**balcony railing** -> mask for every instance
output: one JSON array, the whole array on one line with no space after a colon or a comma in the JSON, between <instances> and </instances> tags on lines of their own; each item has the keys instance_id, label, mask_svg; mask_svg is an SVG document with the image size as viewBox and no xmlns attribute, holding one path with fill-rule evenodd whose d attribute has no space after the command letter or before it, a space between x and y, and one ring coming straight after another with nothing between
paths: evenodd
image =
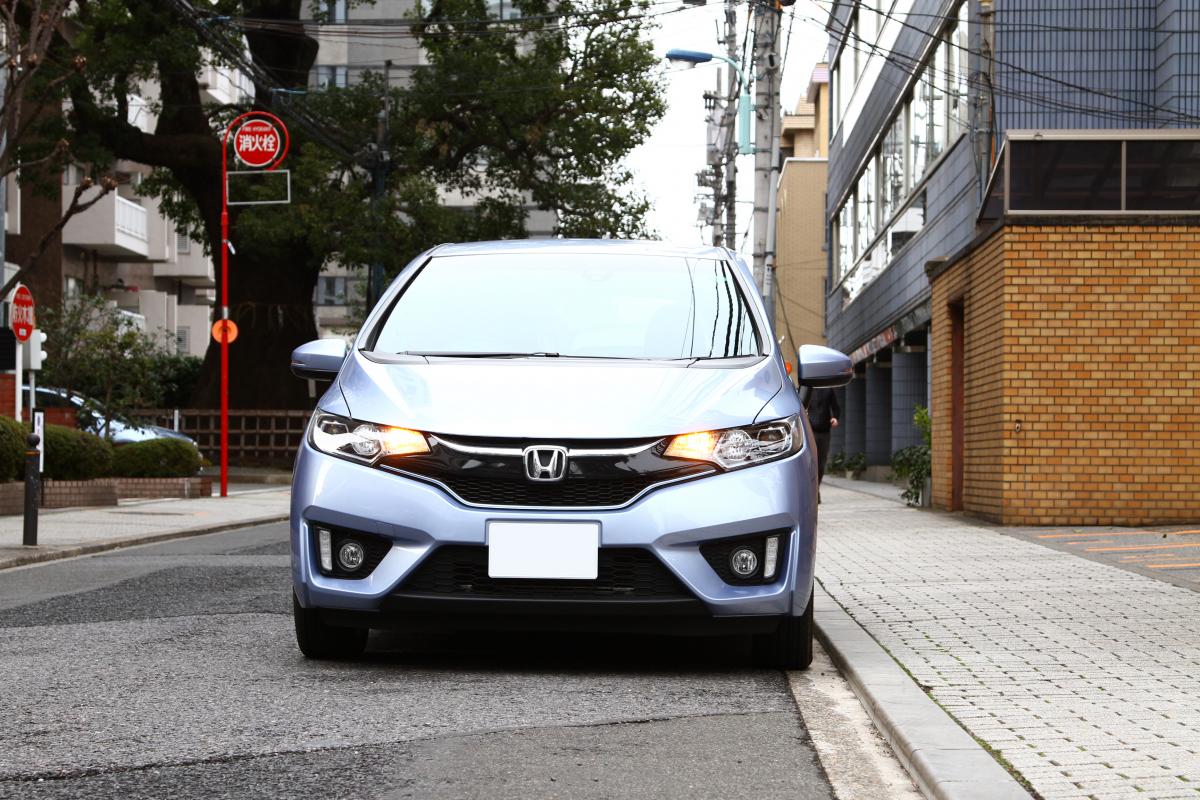
<instances>
[{"instance_id":1,"label":"balcony railing","mask_svg":"<svg viewBox=\"0 0 1200 800\"><path fill-rule=\"evenodd\" d=\"M114 193L109 193L85 211L74 216L63 229L63 243L90 250L109 257L144 259L149 255L149 226L147 209ZM64 211L70 204L72 192L64 191L63 203ZM85 193L82 199L86 201L90 197Z\"/></svg>"}]
</instances>

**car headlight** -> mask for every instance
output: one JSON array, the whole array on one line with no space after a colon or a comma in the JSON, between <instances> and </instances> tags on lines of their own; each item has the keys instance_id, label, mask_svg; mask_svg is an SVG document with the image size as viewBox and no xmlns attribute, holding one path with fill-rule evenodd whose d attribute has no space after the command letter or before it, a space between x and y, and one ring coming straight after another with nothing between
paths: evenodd
<instances>
[{"instance_id":1,"label":"car headlight","mask_svg":"<svg viewBox=\"0 0 1200 800\"><path fill-rule=\"evenodd\" d=\"M372 465L382 457L421 454L431 452L424 434L418 431L363 422L318 411L314 416L310 428L310 441L313 447L322 452Z\"/></svg>"},{"instance_id":2,"label":"car headlight","mask_svg":"<svg viewBox=\"0 0 1200 800\"><path fill-rule=\"evenodd\" d=\"M714 463L727 470L761 463L790 455L802 451L804 444L804 433L797 416L757 425L713 431L704 431L679 435L672 438L664 453L665 457L707 461Z\"/></svg>"}]
</instances>

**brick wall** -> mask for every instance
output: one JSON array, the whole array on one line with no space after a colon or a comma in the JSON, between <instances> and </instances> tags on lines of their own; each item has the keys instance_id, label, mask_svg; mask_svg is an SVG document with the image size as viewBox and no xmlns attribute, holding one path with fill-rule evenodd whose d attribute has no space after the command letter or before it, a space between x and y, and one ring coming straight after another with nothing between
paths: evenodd
<instances>
[{"instance_id":1,"label":"brick wall","mask_svg":"<svg viewBox=\"0 0 1200 800\"><path fill-rule=\"evenodd\" d=\"M56 508L102 506L118 506L117 488L110 482L100 480L88 481L76 481L46 480L43 489L43 501L42 508Z\"/></svg>"},{"instance_id":2,"label":"brick wall","mask_svg":"<svg viewBox=\"0 0 1200 800\"><path fill-rule=\"evenodd\" d=\"M114 485L119 499L136 498L185 498L208 497L212 496L212 478L205 476L203 477L175 478L112 478L107 480Z\"/></svg>"},{"instance_id":3,"label":"brick wall","mask_svg":"<svg viewBox=\"0 0 1200 800\"><path fill-rule=\"evenodd\" d=\"M11 418L15 417L16 387L16 378L15 373L0 373L0 415L6 416Z\"/></svg>"},{"instance_id":4,"label":"brick wall","mask_svg":"<svg viewBox=\"0 0 1200 800\"><path fill-rule=\"evenodd\" d=\"M1003 276L1005 235L1000 231L969 255L933 280L931 306L932 386L931 399L933 475L933 505L944 508L949 507L952 489L951 428L951 339L950 304L962 303L964 319L964 453L963 510L994 519L1001 519L1003 479L1000 462L1003 444L1002 417L1002 378L1004 359L1001 346L1005 301Z\"/></svg>"},{"instance_id":5,"label":"brick wall","mask_svg":"<svg viewBox=\"0 0 1200 800\"><path fill-rule=\"evenodd\" d=\"M966 320L966 436L964 508L1010 524L1149 524L1196 520L1200 515L1200 256L1200 226L1092 224L1082 225L1011 225L933 280L934 502L944 507L949 500L951 463L948 408L950 372L947 303L962 295Z\"/></svg>"},{"instance_id":6,"label":"brick wall","mask_svg":"<svg viewBox=\"0 0 1200 800\"><path fill-rule=\"evenodd\" d=\"M1010 431L1019 419L1022 432L1010 432L1006 457L1013 479L1006 497L1006 522L1054 524L1137 524L1193 520L1200 516L1200 337L1200 226L1031 226L1010 228L1008 275L1010 311L1004 341L1019 369L1009 372L1010 396L1004 412Z\"/></svg>"}]
</instances>

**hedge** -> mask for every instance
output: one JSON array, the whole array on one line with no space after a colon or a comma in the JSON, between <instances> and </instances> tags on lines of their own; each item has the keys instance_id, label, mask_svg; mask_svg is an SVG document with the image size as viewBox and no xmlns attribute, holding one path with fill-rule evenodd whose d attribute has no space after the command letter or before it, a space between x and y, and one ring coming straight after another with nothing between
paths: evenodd
<instances>
[{"instance_id":1,"label":"hedge","mask_svg":"<svg viewBox=\"0 0 1200 800\"><path fill-rule=\"evenodd\" d=\"M58 425L45 425L46 451L44 477L56 480L88 480L111 475L113 462L113 449L110 443L94 434Z\"/></svg>"},{"instance_id":2,"label":"hedge","mask_svg":"<svg viewBox=\"0 0 1200 800\"><path fill-rule=\"evenodd\" d=\"M23 464L27 432L24 426L12 418L0 416L0 482L12 481L23 477Z\"/></svg>"},{"instance_id":3,"label":"hedge","mask_svg":"<svg viewBox=\"0 0 1200 800\"><path fill-rule=\"evenodd\" d=\"M112 465L112 475L119 477L189 477L197 474L201 466L200 456L196 447L189 442L176 439L162 438L127 444L115 449Z\"/></svg>"}]
</instances>

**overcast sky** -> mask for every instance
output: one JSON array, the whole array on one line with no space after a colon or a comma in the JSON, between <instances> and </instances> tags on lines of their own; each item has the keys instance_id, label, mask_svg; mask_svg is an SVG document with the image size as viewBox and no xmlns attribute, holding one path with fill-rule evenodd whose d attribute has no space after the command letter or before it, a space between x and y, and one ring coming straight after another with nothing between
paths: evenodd
<instances>
[{"instance_id":1,"label":"overcast sky","mask_svg":"<svg viewBox=\"0 0 1200 800\"><path fill-rule=\"evenodd\" d=\"M703 91L715 89L719 66L711 63L688 70L672 65L666 67L668 109L647 143L633 152L627 162L654 205L648 223L664 239L684 244L711 243L711 231L702 232L696 225L699 211L695 173L706 166ZM792 111L807 89L813 66L824 57L828 39L822 25L827 12L812 0L798 0L794 6L784 9L779 51L781 59L787 49L781 93L783 109ZM717 24L723 25L724 3L719 0L708 0L707 5L663 15L653 41L661 54L672 48L719 51ZM743 253L749 254L752 240L745 237L752 215L753 183L753 155L738 156L739 181L738 242ZM749 6L739 2L739 41L745 25ZM792 27L789 47L787 43L789 23ZM673 8L662 4L654 10Z\"/></svg>"}]
</instances>

